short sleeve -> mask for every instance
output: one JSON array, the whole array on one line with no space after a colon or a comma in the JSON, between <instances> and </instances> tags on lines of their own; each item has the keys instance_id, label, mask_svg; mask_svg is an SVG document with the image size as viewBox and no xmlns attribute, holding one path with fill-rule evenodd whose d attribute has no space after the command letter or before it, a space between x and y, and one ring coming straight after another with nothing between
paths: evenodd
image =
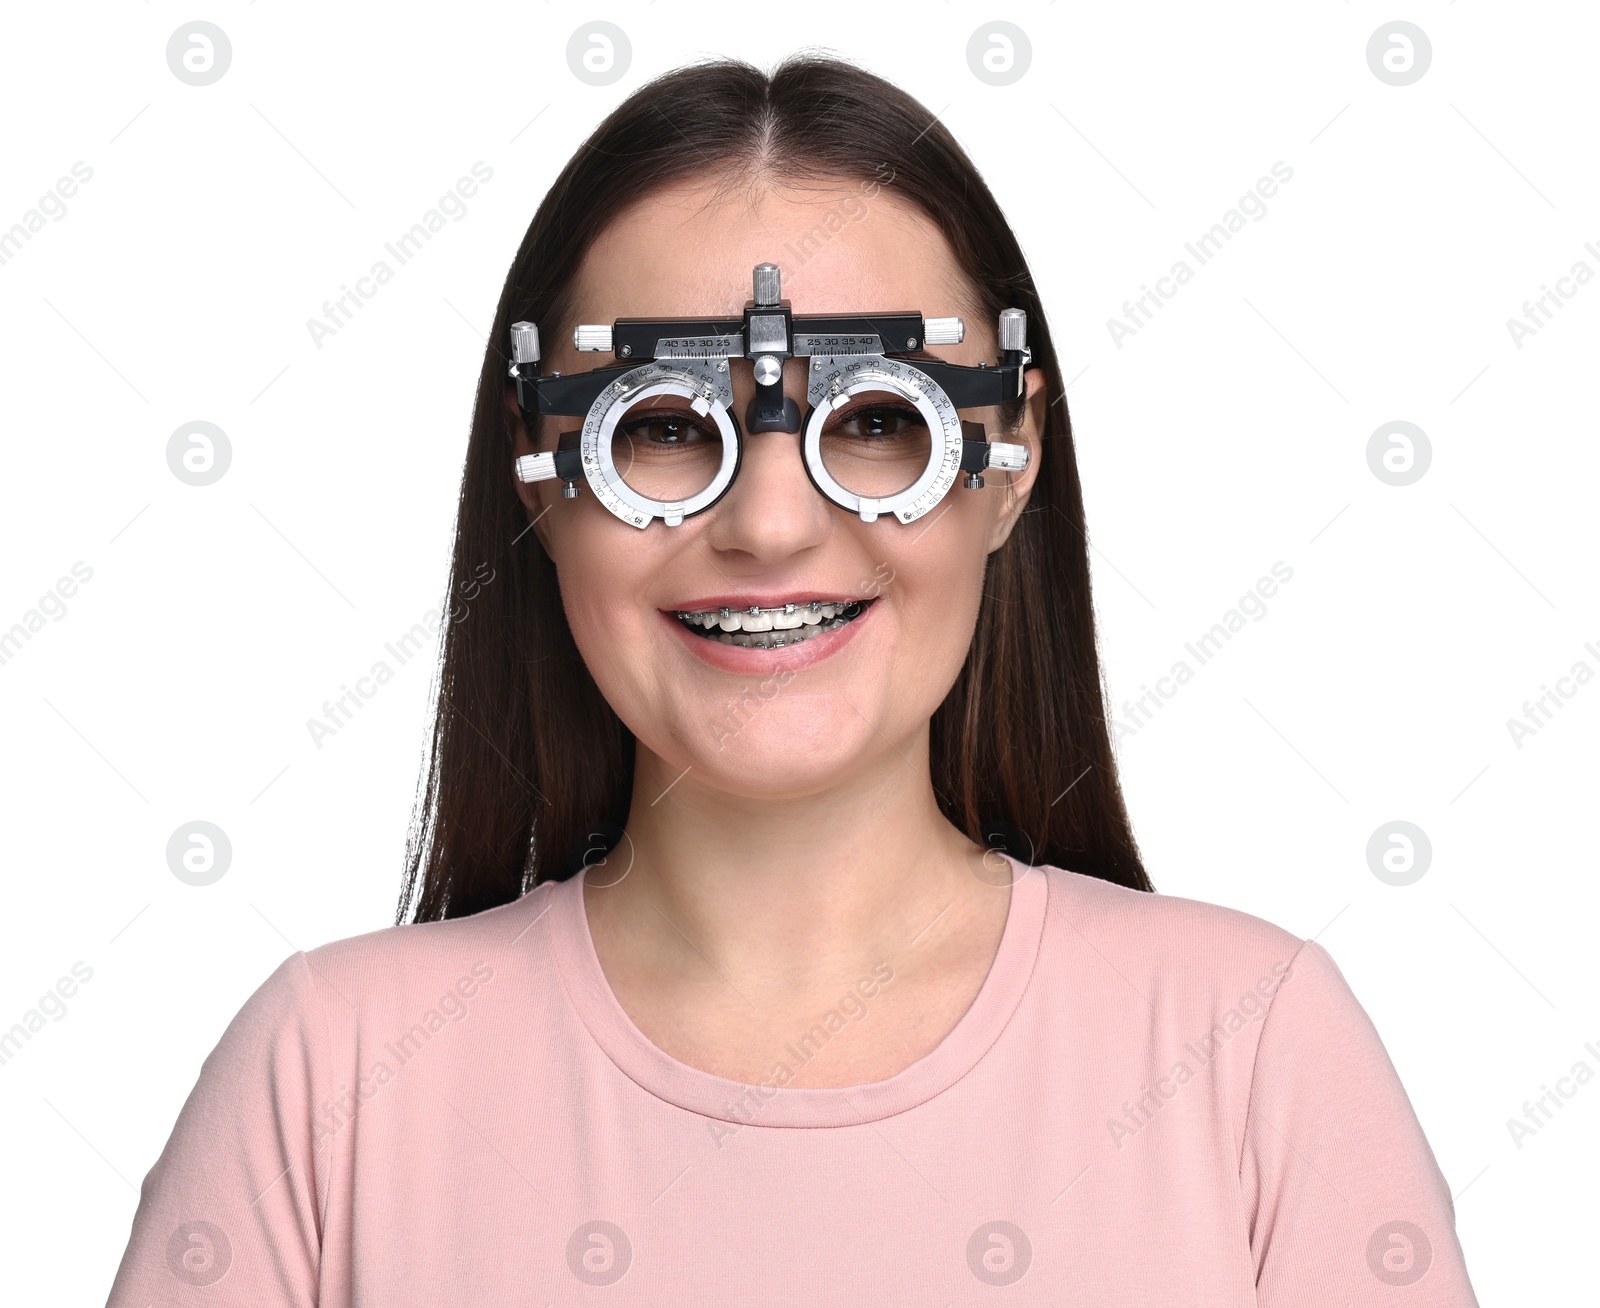
<instances>
[{"instance_id":1,"label":"short sleeve","mask_svg":"<svg viewBox=\"0 0 1600 1308\"><path fill-rule=\"evenodd\" d=\"M327 1179L316 1172L312 1113L324 1090L326 1026L317 985L307 955L300 951L285 960L242 1006L205 1061L162 1152L143 1182L129 1240L110 1292L107 1308L138 1308L226 1303L312 1308L317 1302L322 1221Z\"/></svg>"},{"instance_id":2,"label":"short sleeve","mask_svg":"<svg viewBox=\"0 0 1600 1308\"><path fill-rule=\"evenodd\" d=\"M1258 1045L1246 1120L1240 1170L1261 1308L1293 1308L1312 1302L1416 1308L1477 1308L1456 1231L1451 1193L1379 1035L1328 952L1313 941L1305 941L1274 999Z\"/></svg>"}]
</instances>

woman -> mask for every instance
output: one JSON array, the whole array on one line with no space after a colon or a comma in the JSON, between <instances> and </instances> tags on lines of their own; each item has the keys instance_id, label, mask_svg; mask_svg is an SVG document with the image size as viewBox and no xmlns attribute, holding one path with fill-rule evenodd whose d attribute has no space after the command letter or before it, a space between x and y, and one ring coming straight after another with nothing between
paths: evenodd
<instances>
[{"instance_id":1,"label":"woman","mask_svg":"<svg viewBox=\"0 0 1600 1308\"><path fill-rule=\"evenodd\" d=\"M1058 365L1031 276L993 197L942 125L894 86L840 63L799 56L768 77L736 61L683 68L641 89L605 121L553 185L515 258L484 363L462 495L433 755L397 926L293 955L251 997L212 1053L145 1188L110 1303L456 1304L577 1303L959 1304L1000 1296L1026 1303L1472 1305L1448 1189L1375 1030L1323 948L1245 913L1151 893L1120 796L1101 700L1081 499ZM817 406L805 354L698 364L721 400L691 411L680 395L643 395L608 437L615 479L635 488L737 442L736 474L696 512L665 491L641 524L607 506L602 474L557 456L583 407L543 401L596 362L573 346L576 326L741 314L774 302L777 281L792 313L963 318L884 352L1003 372L959 430L1025 451L965 480L912 521L824 491L892 468L896 440L928 450L933 437L904 397L844 411L811 460L796 415ZM1006 309L1024 311L1027 343L998 339Z\"/></svg>"}]
</instances>

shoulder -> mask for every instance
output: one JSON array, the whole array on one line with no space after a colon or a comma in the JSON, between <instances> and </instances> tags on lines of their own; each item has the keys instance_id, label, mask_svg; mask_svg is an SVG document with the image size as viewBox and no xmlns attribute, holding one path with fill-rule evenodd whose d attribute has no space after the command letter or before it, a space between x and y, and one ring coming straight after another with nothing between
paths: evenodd
<instances>
[{"instance_id":1,"label":"shoulder","mask_svg":"<svg viewBox=\"0 0 1600 1308\"><path fill-rule=\"evenodd\" d=\"M509 973L540 967L545 937L540 928L565 883L545 883L512 902L465 917L384 927L302 950L286 958L252 996L245 1008L252 1019L277 1024L294 1017L336 1028L416 1015L444 1005L448 1008L470 1001ZM539 994L538 986L523 993Z\"/></svg>"},{"instance_id":2,"label":"shoulder","mask_svg":"<svg viewBox=\"0 0 1600 1308\"><path fill-rule=\"evenodd\" d=\"M1042 867L1048 901L1041 938L1040 962L1046 988L1070 1005L1087 995L1105 1020L1123 1028L1187 1037L1219 1026L1230 1035L1259 1030L1295 977L1308 977L1301 987L1318 991L1343 982L1322 948L1270 921L1244 911L1194 899L1136 890L1055 867Z\"/></svg>"},{"instance_id":3,"label":"shoulder","mask_svg":"<svg viewBox=\"0 0 1600 1308\"><path fill-rule=\"evenodd\" d=\"M1276 924L1238 909L1184 897L1134 890L1108 881L1054 867L1040 867L1049 887L1048 929L1078 937L1082 945L1106 952L1108 956L1153 969L1181 968L1186 971L1230 971L1259 962L1291 961L1307 941Z\"/></svg>"},{"instance_id":4,"label":"shoulder","mask_svg":"<svg viewBox=\"0 0 1600 1308\"><path fill-rule=\"evenodd\" d=\"M1267 1050L1268 1080L1291 1098L1305 1093L1306 1077L1336 1049L1347 1064L1360 1051L1376 1071L1383 1052L1370 1023L1330 955L1320 945L1256 915L1217 904L1128 888L1050 866L1041 868L1049 895L1037 969L1042 1008L1053 1028L1080 1035L1095 1047L1097 1060L1133 1086L1149 1081L1160 1097L1200 1076L1225 1106L1235 1146L1243 1141L1248 1107L1259 1090L1260 1055ZM1140 1130L1137 1116L1116 1130Z\"/></svg>"}]
</instances>

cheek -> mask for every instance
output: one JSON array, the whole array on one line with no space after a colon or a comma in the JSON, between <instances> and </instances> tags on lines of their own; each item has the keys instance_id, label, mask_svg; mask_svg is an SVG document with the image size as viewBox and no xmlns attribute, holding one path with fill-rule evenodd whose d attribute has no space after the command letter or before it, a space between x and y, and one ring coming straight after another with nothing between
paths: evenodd
<instances>
[{"instance_id":1,"label":"cheek","mask_svg":"<svg viewBox=\"0 0 1600 1308\"><path fill-rule=\"evenodd\" d=\"M656 569L649 552L641 549L629 529L625 531L593 500L585 505L559 500L551 515L567 511L567 518L552 535L551 550L556 566L563 607L575 643L597 684L608 699L614 694L626 694L636 681L637 657L629 657L651 633L650 625L656 614L642 598Z\"/></svg>"},{"instance_id":2,"label":"cheek","mask_svg":"<svg viewBox=\"0 0 1600 1308\"><path fill-rule=\"evenodd\" d=\"M896 617L898 653L904 677L927 681L941 700L966 659L982 594L986 558L984 546L990 517L982 498L988 490L968 491L958 485L950 491L945 502L924 519L886 534L879 554L885 562L876 564L882 594Z\"/></svg>"}]
</instances>

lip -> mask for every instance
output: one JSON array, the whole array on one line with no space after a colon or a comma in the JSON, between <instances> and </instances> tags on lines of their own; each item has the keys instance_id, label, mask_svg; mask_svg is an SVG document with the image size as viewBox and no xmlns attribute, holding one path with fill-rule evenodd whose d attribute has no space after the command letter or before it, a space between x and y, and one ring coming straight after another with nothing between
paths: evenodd
<instances>
[{"instance_id":1,"label":"lip","mask_svg":"<svg viewBox=\"0 0 1600 1308\"><path fill-rule=\"evenodd\" d=\"M669 611L662 611L660 615L692 654L708 665L719 670L742 674L768 674L780 669L799 671L812 666L836 654L870 621L879 604L874 601L857 617L838 630L812 637L798 644L776 649L728 645L695 634ZM711 601L699 600L678 610L692 612L697 607L704 609L722 607L747 608L753 603L763 607L777 607L786 602L809 603L814 599L826 603L864 602L860 597L844 598L817 593L809 593L802 599L792 594L777 597L776 603L755 597L722 597Z\"/></svg>"}]
</instances>

